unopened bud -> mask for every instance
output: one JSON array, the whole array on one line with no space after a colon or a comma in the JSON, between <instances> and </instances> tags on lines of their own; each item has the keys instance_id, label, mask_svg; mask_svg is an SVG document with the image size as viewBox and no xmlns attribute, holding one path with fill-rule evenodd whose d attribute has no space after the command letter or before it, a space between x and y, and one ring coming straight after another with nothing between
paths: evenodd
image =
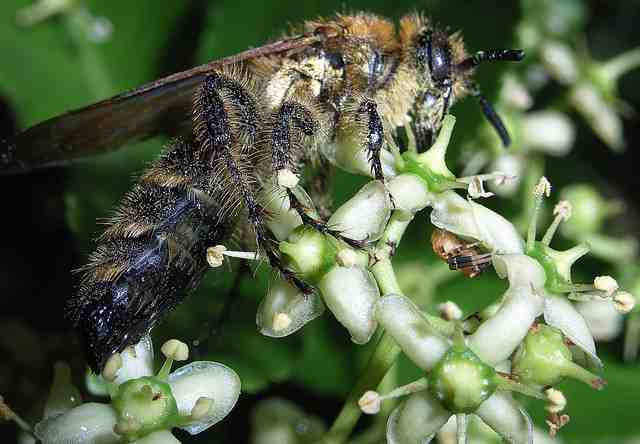
<instances>
[{"instance_id":1,"label":"unopened bud","mask_svg":"<svg viewBox=\"0 0 640 444\"><path fill-rule=\"evenodd\" d=\"M224 252L227 250L225 246L221 245L216 246L207 248L207 261L210 267L216 268L222 265L224 258Z\"/></svg>"},{"instance_id":2,"label":"unopened bud","mask_svg":"<svg viewBox=\"0 0 640 444\"><path fill-rule=\"evenodd\" d=\"M184 361L188 359L189 352L188 345L176 339L172 339L167 341L162 345L161 350L162 354L168 359L171 359L175 361Z\"/></svg>"},{"instance_id":3,"label":"unopened bud","mask_svg":"<svg viewBox=\"0 0 640 444\"><path fill-rule=\"evenodd\" d=\"M119 353L115 353L108 359L101 373L103 377L106 381L112 382L115 380L118 370L122 367L123 363L122 357Z\"/></svg>"},{"instance_id":4,"label":"unopened bud","mask_svg":"<svg viewBox=\"0 0 640 444\"><path fill-rule=\"evenodd\" d=\"M548 412L557 414L565 409L567 402L565 397L563 393L559 390L553 388L549 388L544 392L547 399L548 403L545 408Z\"/></svg>"},{"instance_id":5,"label":"unopened bud","mask_svg":"<svg viewBox=\"0 0 640 444\"><path fill-rule=\"evenodd\" d=\"M358 404L363 413L371 415L376 414L380 411L381 405L381 399L379 394L375 391L366 391L359 400Z\"/></svg>"},{"instance_id":6,"label":"unopened bud","mask_svg":"<svg viewBox=\"0 0 640 444\"><path fill-rule=\"evenodd\" d=\"M617 291L614 296L613 299L616 310L624 314L628 313L634 309L635 305L635 300L634 296L630 293L625 291Z\"/></svg>"},{"instance_id":7,"label":"unopened bud","mask_svg":"<svg viewBox=\"0 0 640 444\"><path fill-rule=\"evenodd\" d=\"M610 276L599 276L594 279L594 287L598 290L605 292L607 297L611 297L619 288L618 284L616 280Z\"/></svg>"}]
</instances>

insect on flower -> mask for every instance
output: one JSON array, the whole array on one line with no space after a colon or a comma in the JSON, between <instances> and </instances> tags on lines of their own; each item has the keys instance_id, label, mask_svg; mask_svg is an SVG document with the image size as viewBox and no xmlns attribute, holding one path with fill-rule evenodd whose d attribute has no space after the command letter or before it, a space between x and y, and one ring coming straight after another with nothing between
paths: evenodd
<instances>
[{"instance_id":1,"label":"insect on flower","mask_svg":"<svg viewBox=\"0 0 640 444\"><path fill-rule=\"evenodd\" d=\"M361 13L305 22L292 36L152 82L135 90L41 123L0 144L0 168L3 173L20 173L122 148L129 142L162 133L183 136L172 141L122 201L84 271L78 294L69 301L69 314L84 336L88 361L95 370L101 368L109 356L138 341L199 282L207 269L206 249L248 229L250 241L282 276L306 293L314 290L283 265L276 247L279 239L266 225L269 216L259 195L276 184L306 225L330 233L328 225L303 203L292 189L299 177L316 204L325 193L330 162L349 170L339 159L361 157L366 166L363 172L383 181L387 174L383 160L393 154L394 138L407 124L419 147L429 147L451 105L468 95L478 98L482 110L507 146L510 139L500 119L472 80L475 68L485 61L520 61L524 55L520 50L493 50L467 54L460 33L449 35L420 14L403 17L397 30L392 22L372 14ZM320 216L328 212L318 207Z\"/></svg>"},{"instance_id":2,"label":"insect on flower","mask_svg":"<svg viewBox=\"0 0 640 444\"><path fill-rule=\"evenodd\" d=\"M467 276L471 278L478 276L486 269L491 266L492 261L490 253L481 253L476 243L467 243L456 236L452 233L442 229L434 228L431 239L433 251L443 260L447 262L451 270L459 270Z\"/></svg>"}]
</instances>

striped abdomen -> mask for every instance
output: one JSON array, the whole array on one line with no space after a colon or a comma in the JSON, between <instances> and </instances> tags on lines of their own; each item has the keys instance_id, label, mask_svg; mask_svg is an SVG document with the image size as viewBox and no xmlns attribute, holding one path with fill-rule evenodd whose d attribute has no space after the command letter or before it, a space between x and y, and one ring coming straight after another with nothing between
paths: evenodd
<instances>
[{"instance_id":1,"label":"striped abdomen","mask_svg":"<svg viewBox=\"0 0 640 444\"><path fill-rule=\"evenodd\" d=\"M153 327L158 320L183 300L189 290L197 287L206 269L206 248L219 243L230 234L232 222L222 219L219 202L222 190L211 174L211 160L200 155L190 143L179 141L171 144L163 155L141 178L137 185L126 195L109 227L101 238L89 265L83 268L83 276L78 293L69 303L70 314L84 337L87 359L93 369L99 371L109 356L136 342Z\"/></svg>"}]
</instances>

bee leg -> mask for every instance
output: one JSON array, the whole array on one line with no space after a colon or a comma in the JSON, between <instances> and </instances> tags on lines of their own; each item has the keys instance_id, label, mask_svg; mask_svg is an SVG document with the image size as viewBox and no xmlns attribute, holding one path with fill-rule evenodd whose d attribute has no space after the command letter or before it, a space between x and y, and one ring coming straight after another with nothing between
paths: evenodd
<instances>
[{"instance_id":1,"label":"bee leg","mask_svg":"<svg viewBox=\"0 0 640 444\"><path fill-rule=\"evenodd\" d=\"M257 145L257 132L258 124L261 120L255 98L242 86L242 82L225 75L215 72L205 77L194 104L195 136L201 147L210 157L213 170L221 176L220 180L226 181L232 200L226 204L229 208L238 201L246 208L248 221L255 231L257 246L263 250L271 266L278 271L295 286L306 294L313 290L310 286L295 276L294 272L284 267L277 252L277 242L265 225L265 209L257 202L255 186L256 180L253 166L247 158L248 149Z\"/></svg>"},{"instance_id":2,"label":"bee leg","mask_svg":"<svg viewBox=\"0 0 640 444\"><path fill-rule=\"evenodd\" d=\"M375 100L367 97L363 97L355 103L345 107L341 112L339 116L338 129L339 127L338 137L347 139L343 143L350 144L354 143L359 145L362 149L366 150L368 160L371 166L371 171L375 179L384 181L384 176L382 168L381 155L384 144L385 136L383 123L377 109L377 104Z\"/></svg>"},{"instance_id":3,"label":"bee leg","mask_svg":"<svg viewBox=\"0 0 640 444\"><path fill-rule=\"evenodd\" d=\"M275 174L286 169L293 171L301 152L298 148L305 139L311 139L317 136L320 126L319 117L315 115L314 109L299 102L290 100L282 104L279 110L275 113L271 130L272 166ZM364 245L360 242L342 237L338 231L330 229L326 222L309 215L309 211L290 188L286 188L286 192L292 209L296 211L301 218L303 223L321 232L330 234L343 240L355 248L360 248Z\"/></svg>"}]
</instances>

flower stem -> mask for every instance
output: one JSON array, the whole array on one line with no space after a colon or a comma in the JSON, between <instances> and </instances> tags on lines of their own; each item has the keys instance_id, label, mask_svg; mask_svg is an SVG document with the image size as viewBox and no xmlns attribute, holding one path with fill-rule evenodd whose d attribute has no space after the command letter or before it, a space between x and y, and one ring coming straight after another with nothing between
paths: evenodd
<instances>
[{"instance_id":1,"label":"flower stem","mask_svg":"<svg viewBox=\"0 0 640 444\"><path fill-rule=\"evenodd\" d=\"M337 444L344 443L350 435L362 413L357 401L368 390L375 390L394 363L401 350L392 337L383 332L368 362L363 374L361 374L330 429L320 442L324 444ZM391 258L413 216L406 212L394 211L382 237L378 242L373 255L375 262L371 269L382 294L402 294L391 262Z\"/></svg>"},{"instance_id":2,"label":"flower stem","mask_svg":"<svg viewBox=\"0 0 640 444\"><path fill-rule=\"evenodd\" d=\"M614 81L619 77L629 71L640 66L640 46L631 50L625 52L606 62L604 69L610 79Z\"/></svg>"},{"instance_id":3,"label":"flower stem","mask_svg":"<svg viewBox=\"0 0 640 444\"><path fill-rule=\"evenodd\" d=\"M368 363L364 372L360 377L358 381L351 391L340 412L334 421L330 429L320 442L324 444L340 444L345 442L351 433L361 415L361 411L358 402L363 393L376 388L396 359L400 351L400 347L396 343L391 336L383 333L376 346L375 350Z\"/></svg>"}]
</instances>

